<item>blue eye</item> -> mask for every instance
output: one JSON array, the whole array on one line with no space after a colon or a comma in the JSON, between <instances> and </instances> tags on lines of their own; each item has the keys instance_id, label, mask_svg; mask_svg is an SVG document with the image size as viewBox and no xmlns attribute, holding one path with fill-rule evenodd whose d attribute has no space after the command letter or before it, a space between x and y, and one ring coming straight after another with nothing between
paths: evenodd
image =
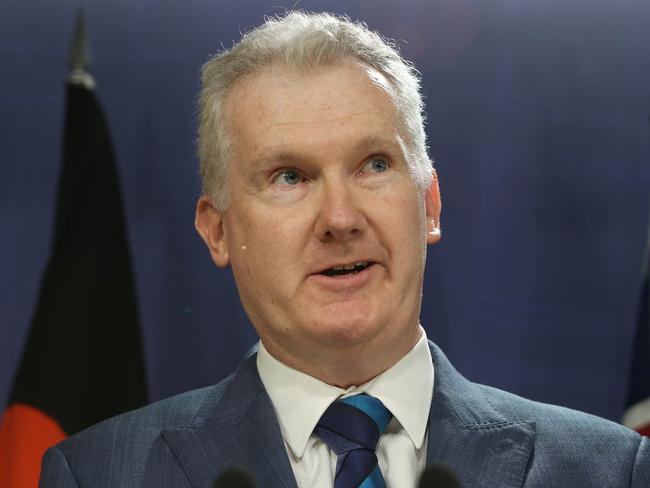
<instances>
[{"instance_id":1,"label":"blue eye","mask_svg":"<svg viewBox=\"0 0 650 488\"><path fill-rule=\"evenodd\" d=\"M380 157L373 157L367 161L367 162L364 166L364 170L379 173L386 171L389 167L389 163L384 159Z\"/></svg>"},{"instance_id":2,"label":"blue eye","mask_svg":"<svg viewBox=\"0 0 650 488\"><path fill-rule=\"evenodd\" d=\"M286 185L291 186L296 185L305 180L296 169L286 169L277 174L273 180L273 183L280 185Z\"/></svg>"}]
</instances>

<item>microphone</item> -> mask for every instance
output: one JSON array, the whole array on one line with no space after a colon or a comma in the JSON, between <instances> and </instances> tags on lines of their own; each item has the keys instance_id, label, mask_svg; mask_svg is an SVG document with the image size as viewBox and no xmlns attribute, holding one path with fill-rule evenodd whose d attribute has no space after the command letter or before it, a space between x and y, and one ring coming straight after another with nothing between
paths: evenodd
<instances>
[{"instance_id":1,"label":"microphone","mask_svg":"<svg viewBox=\"0 0 650 488\"><path fill-rule=\"evenodd\" d=\"M243 468L233 467L227 469L220 473L213 486L213 488L256 488L256 485L252 478Z\"/></svg>"},{"instance_id":2,"label":"microphone","mask_svg":"<svg viewBox=\"0 0 650 488\"><path fill-rule=\"evenodd\" d=\"M421 476L418 484L418 488L460 488L460 485L456 477L449 468L440 464L435 464L426 467Z\"/></svg>"}]
</instances>

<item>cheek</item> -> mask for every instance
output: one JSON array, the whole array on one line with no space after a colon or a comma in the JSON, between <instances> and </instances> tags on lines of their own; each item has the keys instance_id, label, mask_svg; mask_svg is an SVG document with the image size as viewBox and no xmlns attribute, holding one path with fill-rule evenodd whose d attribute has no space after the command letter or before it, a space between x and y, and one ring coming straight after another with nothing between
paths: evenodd
<instances>
[{"instance_id":1,"label":"cheek","mask_svg":"<svg viewBox=\"0 0 650 488\"><path fill-rule=\"evenodd\" d=\"M422 203L414 196L402 191L383 196L375 214L382 222L382 226L393 229L403 238L415 238L417 233L425 234L424 207L424 203Z\"/></svg>"},{"instance_id":2,"label":"cheek","mask_svg":"<svg viewBox=\"0 0 650 488\"><path fill-rule=\"evenodd\" d=\"M236 216L238 224L234 227L232 266L235 273L239 272L265 280L277 280L293 271L297 264L301 262L300 243L304 241L305 224L300 222L290 213L281 213L265 209L257 209L256 211Z\"/></svg>"},{"instance_id":3,"label":"cheek","mask_svg":"<svg viewBox=\"0 0 650 488\"><path fill-rule=\"evenodd\" d=\"M412 271L414 267L420 267L426 248L426 226L424 204L419 205L419 200L412 197L399 195L387 198L382 206L384 211L376 215L381 223L382 232L391 244L392 252L397 259L400 266Z\"/></svg>"}]
</instances>

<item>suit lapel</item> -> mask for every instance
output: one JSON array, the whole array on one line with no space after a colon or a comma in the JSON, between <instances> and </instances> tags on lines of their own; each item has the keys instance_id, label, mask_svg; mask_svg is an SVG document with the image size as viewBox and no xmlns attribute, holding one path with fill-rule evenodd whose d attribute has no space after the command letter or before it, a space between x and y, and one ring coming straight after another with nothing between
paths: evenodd
<instances>
[{"instance_id":1,"label":"suit lapel","mask_svg":"<svg viewBox=\"0 0 650 488\"><path fill-rule=\"evenodd\" d=\"M192 425L187 428L162 431L163 435L194 487L209 487L223 470L236 465L251 473L258 485L273 488L296 488L296 484L273 408L259 377L254 355L246 360L234 375L221 397L207 400L201 409ZM430 343L431 354L435 365L435 384L429 419L427 464L441 463L451 468L465 488L496 486L503 488L518 488L523 485L535 438L535 423L524 419L507 419L491 405L479 386L472 384L454 369L440 349Z\"/></svg>"},{"instance_id":2,"label":"suit lapel","mask_svg":"<svg viewBox=\"0 0 650 488\"><path fill-rule=\"evenodd\" d=\"M507 419L491 405L479 386L468 381L455 370L440 349L429 343L435 367L435 384L429 420L427 464L445 464L455 473L464 488L495 486L502 488L518 488L523 485L535 438L535 425L533 421Z\"/></svg>"},{"instance_id":3,"label":"suit lapel","mask_svg":"<svg viewBox=\"0 0 650 488\"><path fill-rule=\"evenodd\" d=\"M194 487L210 487L223 470L234 466L241 467L253 476L258 486L296 488L296 484L272 405L257 372L254 354L246 360L234 375L221 398L207 401L199 412L193 425L189 428L163 431L163 434Z\"/></svg>"}]
</instances>

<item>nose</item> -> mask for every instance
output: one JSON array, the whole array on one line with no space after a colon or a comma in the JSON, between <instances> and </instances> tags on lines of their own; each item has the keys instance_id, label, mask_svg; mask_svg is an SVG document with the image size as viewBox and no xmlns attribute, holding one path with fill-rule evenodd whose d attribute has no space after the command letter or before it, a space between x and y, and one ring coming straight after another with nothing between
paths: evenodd
<instances>
[{"instance_id":1,"label":"nose","mask_svg":"<svg viewBox=\"0 0 650 488\"><path fill-rule=\"evenodd\" d=\"M360 235L366 227L367 223L360 206L360 195L356 194L343 179L339 179L324 184L319 212L315 230L319 239L324 242L335 241L345 241Z\"/></svg>"}]
</instances>

